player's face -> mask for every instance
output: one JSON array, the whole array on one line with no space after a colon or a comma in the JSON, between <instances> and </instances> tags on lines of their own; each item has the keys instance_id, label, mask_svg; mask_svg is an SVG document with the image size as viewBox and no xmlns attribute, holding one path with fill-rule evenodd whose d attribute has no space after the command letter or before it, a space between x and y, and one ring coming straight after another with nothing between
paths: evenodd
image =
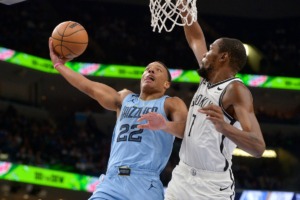
<instances>
[{"instance_id":1,"label":"player's face","mask_svg":"<svg viewBox=\"0 0 300 200\"><path fill-rule=\"evenodd\" d=\"M169 83L168 80L168 73L164 66L158 62L152 62L146 67L144 72L142 76L141 83L141 87L143 88L148 87L157 89L161 89L165 88L167 84L165 83Z\"/></svg>"},{"instance_id":2,"label":"player's face","mask_svg":"<svg viewBox=\"0 0 300 200\"><path fill-rule=\"evenodd\" d=\"M209 51L204 54L202 59L200 68L199 72L200 76L208 80L210 75L216 68L216 63L219 53L219 48L218 43L221 41L217 40L212 44L210 46Z\"/></svg>"}]
</instances>

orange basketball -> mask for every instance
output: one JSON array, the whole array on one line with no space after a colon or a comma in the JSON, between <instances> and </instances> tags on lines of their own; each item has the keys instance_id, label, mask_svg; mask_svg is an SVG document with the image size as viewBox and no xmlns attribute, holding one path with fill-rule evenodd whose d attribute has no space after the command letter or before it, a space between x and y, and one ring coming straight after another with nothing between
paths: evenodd
<instances>
[{"instance_id":1,"label":"orange basketball","mask_svg":"<svg viewBox=\"0 0 300 200\"><path fill-rule=\"evenodd\" d=\"M52 38L54 51L60 56L71 59L79 56L86 50L88 43L88 36L87 32L84 27L80 24L76 22L72 21L66 21L57 25L53 31L51 36Z\"/></svg>"}]
</instances>

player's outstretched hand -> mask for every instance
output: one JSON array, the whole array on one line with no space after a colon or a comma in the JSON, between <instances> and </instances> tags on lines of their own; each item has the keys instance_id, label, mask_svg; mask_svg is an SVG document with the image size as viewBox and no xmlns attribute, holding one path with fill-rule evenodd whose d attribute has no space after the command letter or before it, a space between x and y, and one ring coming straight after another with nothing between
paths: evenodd
<instances>
[{"instance_id":1,"label":"player's outstretched hand","mask_svg":"<svg viewBox=\"0 0 300 200\"><path fill-rule=\"evenodd\" d=\"M138 120L138 122L140 122L144 120L148 121L147 122L146 124L141 124L137 126L137 128L144 129L159 130L163 129L167 127L167 123L165 118L162 115L155 112L150 112L146 114L143 114Z\"/></svg>"},{"instance_id":2,"label":"player's outstretched hand","mask_svg":"<svg viewBox=\"0 0 300 200\"><path fill-rule=\"evenodd\" d=\"M53 49L53 46L51 36L49 39L49 48L50 58L54 66L57 63L65 64L67 62L73 59L70 59L64 58L56 54Z\"/></svg>"},{"instance_id":3,"label":"player's outstretched hand","mask_svg":"<svg viewBox=\"0 0 300 200\"><path fill-rule=\"evenodd\" d=\"M214 124L217 131L222 132L223 129L226 124L224 120L224 115L222 110L220 106L215 106L217 105L209 104L211 105L206 106L201 109L198 110L199 112L207 115L207 119L209 119Z\"/></svg>"}]
</instances>

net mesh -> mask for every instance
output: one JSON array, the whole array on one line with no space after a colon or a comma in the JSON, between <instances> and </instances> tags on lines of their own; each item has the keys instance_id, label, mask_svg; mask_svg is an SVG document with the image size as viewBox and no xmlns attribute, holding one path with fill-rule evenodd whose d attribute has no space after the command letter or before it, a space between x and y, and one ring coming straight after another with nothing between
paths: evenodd
<instances>
[{"instance_id":1,"label":"net mesh","mask_svg":"<svg viewBox=\"0 0 300 200\"><path fill-rule=\"evenodd\" d=\"M190 25L197 20L197 13L196 0L150 0L150 4L149 4L151 15L151 27L153 27L153 32L157 31L160 33L163 29L168 32L171 32L176 25L179 26ZM188 16L192 16L189 19Z\"/></svg>"}]
</instances>

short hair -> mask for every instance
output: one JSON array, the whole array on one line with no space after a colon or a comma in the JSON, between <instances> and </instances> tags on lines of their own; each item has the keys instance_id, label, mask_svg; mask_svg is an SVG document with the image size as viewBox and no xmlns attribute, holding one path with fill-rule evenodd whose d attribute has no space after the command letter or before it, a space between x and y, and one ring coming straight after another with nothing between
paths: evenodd
<instances>
[{"instance_id":1,"label":"short hair","mask_svg":"<svg viewBox=\"0 0 300 200\"><path fill-rule=\"evenodd\" d=\"M219 45L219 53L226 52L228 52L230 59L230 61L229 61L232 68L238 72L244 67L247 61L247 57L246 50L243 44L240 40L232 38L219 38L221 39Z\"/></svg>"},{"instance_id":2,"label":"short hair","mask_svg":"<svg viewBox=\"0 0 300 200\"><path fill-rule=\"evenodd\" d=\"M168 81L171 82L172 82L172 77L170 72L168 68L163 62L159 61L154 61L160 63L166 70L167 71Z\"/></svg>"}]
</instances>

